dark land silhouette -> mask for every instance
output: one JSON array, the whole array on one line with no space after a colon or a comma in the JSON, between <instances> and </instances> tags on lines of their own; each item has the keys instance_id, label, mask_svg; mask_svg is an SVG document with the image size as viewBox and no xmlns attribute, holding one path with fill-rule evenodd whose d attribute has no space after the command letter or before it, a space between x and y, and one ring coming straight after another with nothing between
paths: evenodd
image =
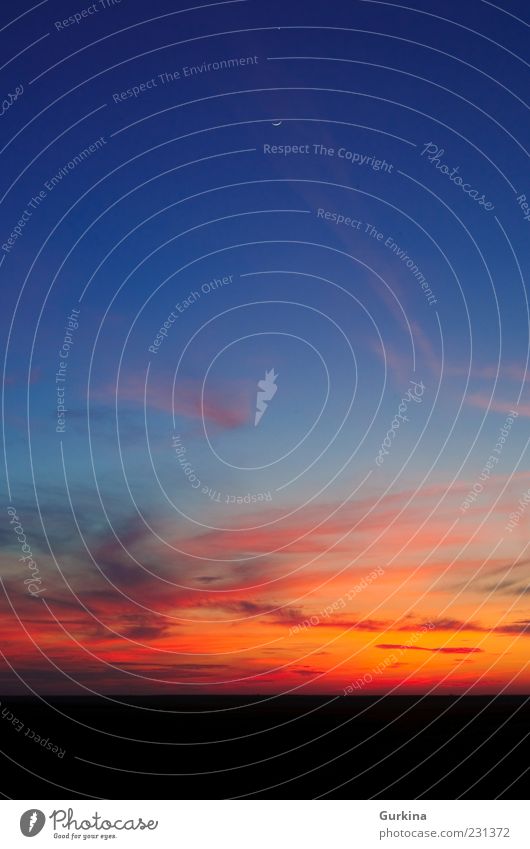
<instances>
[{"instance_id":1,"label":"dark land silhouette","mask_svg":"<svg viewBox=\"0 0 530 849\"><path fill-rule=\"evenodd\" d=\"M114 701L98 698L47 697L50 706L33 698L4 696L1 704L25 725L19 732L6 713L2 723L2 792L14 799L97 798L123 799L250 798L374 798L389 799L524 798L528 792L530 701L527 697L347 697L223 696L113 697ZM40 743L25 730L29 728L41 737ZM57 754L47 743L60 747Z\"/></svg>"}]
</instances>

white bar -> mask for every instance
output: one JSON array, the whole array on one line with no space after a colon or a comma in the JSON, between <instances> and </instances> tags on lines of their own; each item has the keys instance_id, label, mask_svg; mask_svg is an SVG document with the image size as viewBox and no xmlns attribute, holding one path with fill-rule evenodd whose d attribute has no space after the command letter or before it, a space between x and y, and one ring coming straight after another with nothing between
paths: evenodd
<instances>
[{"instance_id":1,"label":"white bar","mask_svg":"<svg viewBox=\"0 0 530 849\"><path fill-rule=\"evenodd\" d=\"M162 849L275 849L339 847L343 849L371 849L387 847L474 847L524 849L529 847L527 802L521 801L423 801L275 800L153 801L149 800L91 801L19 801L7 800L1 803L2 847L38 847L84 845L127 847L156 847ZM94 822L94 814L114 824L118 821L157 821L157 826L140 830L81 830L68 821L68 809L72 809L74 820ZM33 845L20 830L20 818L24 813L26 829L33 811L39 811L46 817ZM419 832L466 831L468 836L441 837L420 836ZM388 831L405 833L403 837L380 837ZM405 819L387 819L388 815L406 813ZM39 813L33 818L36 829L43 820ZM409 818L408 814L425 815L425 819ZM56 811L56 827L52 814Z\"/></svg>"}]
</instances>

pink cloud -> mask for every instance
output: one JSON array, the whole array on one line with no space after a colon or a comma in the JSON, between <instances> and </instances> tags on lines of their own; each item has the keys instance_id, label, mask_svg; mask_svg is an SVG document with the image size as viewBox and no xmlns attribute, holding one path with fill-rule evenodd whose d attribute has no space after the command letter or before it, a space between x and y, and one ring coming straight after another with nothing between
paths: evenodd
<instances>
[{"instance_id":1,"label":"pink cloud","mask_svg":"<svg viewBox=\"0 0 530 849\"><path fill-rule=\"evenodd\" d=\"M238 427L250 420L250 395L242 385L231 385L214 391L206 391L201 402L202 381L184 378L176 382L174 396L171 381L163 383L150 380L146 388L144 375L126 375L119 381L117 394L119 400L144 406L144 399L148 407L192 419L204 419L222 428L230 429ZM116 385L107 384L92 391L92 398L107 403L114 403L116 395Z\"/></svg>"},{"instance_id":2,"label":"pink cloud","mask_svg":"<svg viewBox=\"0 0 530 849\"><path fill-rule=\"evenodd\" d=\"M515 400L511 402L505 401L493 400L485 393L474 393L466 396L466 404L482 409L488 409L494 412L497 412L508 415L512 410L525 417L530 417L530 404L518 404Z\"/></svg>"}]
</instances>

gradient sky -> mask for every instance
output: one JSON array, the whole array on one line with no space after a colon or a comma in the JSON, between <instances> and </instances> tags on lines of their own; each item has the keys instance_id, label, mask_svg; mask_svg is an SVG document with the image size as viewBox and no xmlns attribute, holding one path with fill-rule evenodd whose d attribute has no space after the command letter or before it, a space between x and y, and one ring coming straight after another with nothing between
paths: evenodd
<instances>
[{"instance_id":1,"label":"gradient sky","mask_svg":"<svg viewBox=\"0 0 530 849\"><path fill-rule=\"evenodd\" d=\"M2 333L5 355L2 570L0 691L51 693L405 693L530 693L528 578L529 314L525 281L530 257L528 198L528 10L523 0L398 3L357 0L320 4L243 1L185 6L171 1L100 3L68 27L60 23L91 4L49 1L36 5L18 1L1 10L2 99L23 88L0 118ZM7 507L15 509L38 568L38 593L27 592L27 570ZM257 385L274 368L278 390L255 427ZM55 382L71 310L80 310L61 382ZM57 432L57 386L65 389L65 432ZM243 57L253 62L216 70L207 64ZM72 168L67 164L100 138L100 144ZM172 311L176 317L158 346L157 334ZM434 296L429 301L417 278L421 272ZM26 211L19 236L7 241ZM121 95L144 84L137 97Z\"/></svg>"}]
</instances>

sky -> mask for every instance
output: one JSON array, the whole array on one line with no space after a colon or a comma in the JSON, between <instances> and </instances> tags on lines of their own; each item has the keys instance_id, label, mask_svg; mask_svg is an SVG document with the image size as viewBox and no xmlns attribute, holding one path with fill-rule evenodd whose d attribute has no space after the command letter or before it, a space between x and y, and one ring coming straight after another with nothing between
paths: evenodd
<instances>
[{"instance_id":1,"label":"sky","mask_svg":"<svg viewBox=\"0 0 530 849\"><path fill-rule=\"evenodd\" d=\"M4 359L0 635L0 690L5 693L70 694L400 694L529 693L528 531L530 526L528 269L529 265L528 12L522 0L400 3L359 0L313 4L237 0L188 6L168 0L72 2L11 3L0 12L2 46L0 321Z\"/></svg>"}]
</instances>

